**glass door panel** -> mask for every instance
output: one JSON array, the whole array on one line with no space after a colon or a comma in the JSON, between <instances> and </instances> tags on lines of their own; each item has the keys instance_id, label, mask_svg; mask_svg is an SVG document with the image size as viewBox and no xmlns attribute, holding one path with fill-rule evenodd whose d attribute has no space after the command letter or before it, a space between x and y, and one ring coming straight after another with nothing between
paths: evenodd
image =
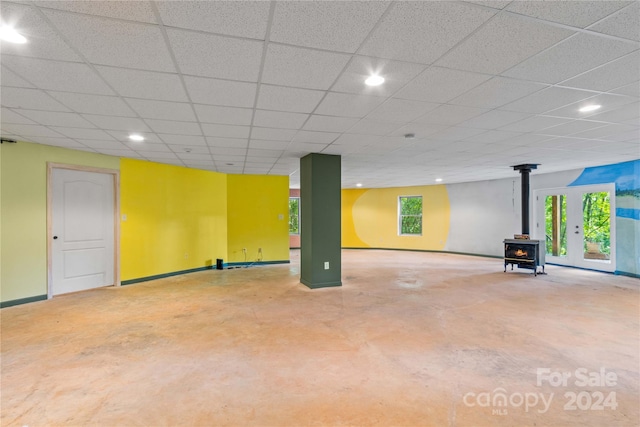
<instances>
[{"instance_id":1,"label":"glass door panel","mask_svg":"<svg viewBox=\"0 0 640 427\"><path fill-rule=\"evenodd\" d=\"M567 239L566 228L567 214L566 195L557 194L555 195L547 195L545 198L545 231L546 255L556 257L567 257Z\"/></svg>"}]
</instances>

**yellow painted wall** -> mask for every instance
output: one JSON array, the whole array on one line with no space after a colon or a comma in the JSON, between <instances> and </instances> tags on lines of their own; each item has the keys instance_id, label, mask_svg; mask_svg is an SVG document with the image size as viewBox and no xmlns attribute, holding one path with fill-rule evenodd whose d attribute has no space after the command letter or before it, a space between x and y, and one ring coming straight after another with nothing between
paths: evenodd
<instances>
[{"instance_id":1,"label":"yellow painted wall","mask_svg":"<svg viewBox=\"0 0 640 427\"><path fill-rule=\"evenodd\" d=\"M47 162L51 162L114 169L118 169L120 160L116 157L31 143L20 142L16 144L0 144L0 263L2 267L0 273L0 298L2 302L47 294L46 221L46 188Z\"/></svg>"},{"instance_id":2,"label":"yellow painted wall","mask_svg":"<svg viewBox=\"0 0 640 427\"><path fill-rule=\"evenodd\" d=\"M226 258L227 248L227 175L219 173L123 158L121 162L121 280L123 281L214 265L217 258Z\"/></svg>"},{"instance_id":3,"label":"yellow painted wall","mask_svg":"<svg viewBox=\"0 0 640 427\"><path fill-rule=\"evenodd\" d=\"M237 175L227 175L228 211L228 256L224 262L245 262L245 256L242 249L247 248L246 261L252 262L262 258L262 261L280 261L289 260L288 208L289 192L289 183L288 176ZM262 248L262 257L258 253L258 248Z\"/></svg>"},{"instance_id":4,"label":"yellow painted wall","mask_svg":"<svg viewBox=\"0 0 640 427\"><path fill-rule=\"evenodd\" d=\"M446 186L442 185L420 186L394 188L342 190L342 247L365 247L425 250L444 250L449 230L450 209ZM398 200L399 196L423 196L423 232L421 236L398 236Z\"/></svg>"}]
</instances>

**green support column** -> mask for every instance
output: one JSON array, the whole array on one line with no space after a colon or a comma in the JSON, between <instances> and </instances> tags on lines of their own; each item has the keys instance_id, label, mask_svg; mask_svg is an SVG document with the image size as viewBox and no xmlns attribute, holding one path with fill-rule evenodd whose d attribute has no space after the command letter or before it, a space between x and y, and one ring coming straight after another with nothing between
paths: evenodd
<instances>
[{"instance_id":1,"label":"green support column","mask_svg":"<svg viewBox=\"0 0 640 427\"><path fill-rule=\"evenodd\" d=\"M341 157L337 155L329 155L313 153L301 158L300 224L301 230L301 283L311 288L341 286Z\"/></svg>"}]
</instances>

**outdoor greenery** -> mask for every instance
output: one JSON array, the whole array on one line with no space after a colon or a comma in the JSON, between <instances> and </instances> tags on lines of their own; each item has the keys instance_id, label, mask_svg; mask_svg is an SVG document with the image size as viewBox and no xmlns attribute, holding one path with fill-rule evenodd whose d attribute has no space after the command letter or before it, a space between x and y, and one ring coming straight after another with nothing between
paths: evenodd
<instances>
[{"instance_id":1,"label":"outdoor greenery","mask_svg":"<svg viewBox=\"0 0 640 427\"><path fill-rule=\"evenodd\" d=\"M299 205L300 199L297 197L293 197L289 199L289 234L300 234L299 223Z\"/></svg>"},{"instance_id":2,"label":"outdoor greenery","mask_svg":"<svg viewBox=\"0 0 640 427\"><path fill-rule=\"evenodd\" d=\"M562 195L556 196L547 196L545 202L545 220L546 242L546 253L556 256L566 256L567 254L566 214L566 196ZM558 217L558 222L560 225L557 253L554 253L553 246L553 203L552 205L553 197L557 197L557 204L556 208Z\"/></svg>"},{"instance_id":3,"label":"outdoor greenery","mask_svg":"<svg viewBox=\"0 0 640 427\"><path fill-rule=\"evenodd\" d=\"M399 197L400 210L400 235L422 235L422 196L412 196L410 197Z\"/></svg>"},{"instance_id":4,"label":"outdoor greenery","mask_svg":"<svg viewBox=\"0 0 640 427\"><path fill-rule=\"evenodd\" d=\"M582 202L583 212L584 248L587 250L586 242L598 243L600 246L600 252L609 255L610 253L610 197L609 192L585 193Z\"/></svg>"}]
</instances>

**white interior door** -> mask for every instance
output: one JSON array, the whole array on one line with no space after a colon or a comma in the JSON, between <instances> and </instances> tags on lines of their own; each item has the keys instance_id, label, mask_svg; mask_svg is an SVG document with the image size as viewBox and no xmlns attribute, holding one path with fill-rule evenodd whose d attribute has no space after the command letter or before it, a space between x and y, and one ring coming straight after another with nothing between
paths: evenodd
<instances>
[{"instance_id":1,"label":"white interior door","mask_svg":"<svg viewBox=\"0 0 640 427\"><path fill-rule=\"evenodd\" d=\"M545 243L546 259L549 263L579 267L611 272L615 271L615 189L613 184L581 186L539 190L535 192L536 238Z\"/></svg>"},{"instance_id":2,"label":"white interior door","mask_svg":"<svg viewBox=\"0 0 640 427\"><path fill-rule=\"evenodd\" d=\"M110 174L53 168L52 172L51 225L51 284L50 295L56 295L105 286L114 285L115 258L114 251L115 239L114 200L114 175Z\"/></svg>"}]
</instances>

